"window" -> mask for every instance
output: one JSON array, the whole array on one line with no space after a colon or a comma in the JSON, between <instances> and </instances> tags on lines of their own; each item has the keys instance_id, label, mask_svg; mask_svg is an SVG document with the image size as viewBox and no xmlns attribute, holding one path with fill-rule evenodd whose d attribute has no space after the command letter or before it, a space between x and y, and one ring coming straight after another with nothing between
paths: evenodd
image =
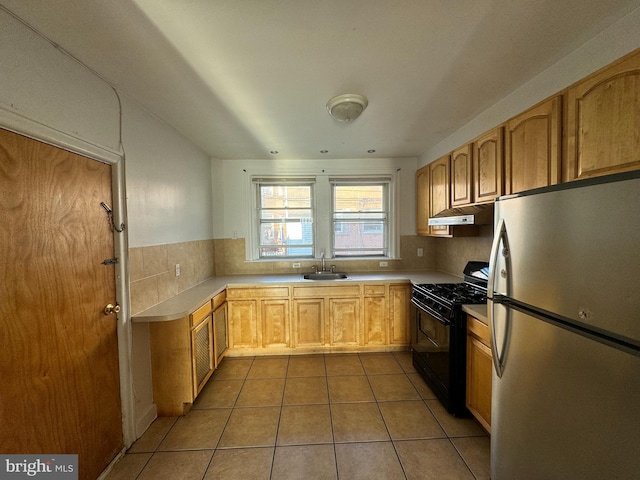
<instances>
[{"instance_id":1,"label":"window","mask_svg":"<svg viewBox=\"0 0 640 480\"><path fill-rule=\"evenodd\" d=\"M332 203L332 257L367 256L389 256L389 185L390 179L382 179L371 179L364 181L355 181L351 179L330 179Z\"/></svg>"},{"instance_id":2,"label":"window","mask_svg":"<svg viewBox=\"0 0 640 480\"><path fill-rule=\"evenodd\" d=\"M321 252L325 252L327 258L392 258L398 245L396 225L393 216L394 204L394 175L385 173L381 176L348 176L334 177L325 173L302 177L252 177L253 209L252 235L248 250L249 258L253 260L302 259L319 258Z\"/></svg>"},{"instance_id":3,"label":"window","mask_svg":"<svg viewBox=\"0 0 640 480\"><path fill-rule=\"evenodd\" d=\"M292 180L282 179L254 179L257 191L256 199L257 203L258 237L258 258L292 258L310 257L314 256L313 205L313 184L307 179Z\"/></svg>"}]
</instances>

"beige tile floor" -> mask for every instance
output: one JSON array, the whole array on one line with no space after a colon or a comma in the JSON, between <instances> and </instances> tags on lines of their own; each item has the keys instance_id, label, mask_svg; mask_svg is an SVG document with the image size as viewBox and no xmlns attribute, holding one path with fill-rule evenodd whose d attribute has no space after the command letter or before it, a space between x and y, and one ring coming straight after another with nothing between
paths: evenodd
<instances>
[{"instance_id":1,"label":"beige tile floor","mask_svg":"<svg viewBox=\"0 0 640 480\"><path fill-rule=\"evenodd\" d=\"M158 418L111 471L108 480L136 479L313 480L317 479L348 480L489 479L489 438L474 419L460 419L449 415L413 368L410 352L337 355L315 355L276 357L225 358L189 412L185 417Z\"/></svg>"}]
</instances>

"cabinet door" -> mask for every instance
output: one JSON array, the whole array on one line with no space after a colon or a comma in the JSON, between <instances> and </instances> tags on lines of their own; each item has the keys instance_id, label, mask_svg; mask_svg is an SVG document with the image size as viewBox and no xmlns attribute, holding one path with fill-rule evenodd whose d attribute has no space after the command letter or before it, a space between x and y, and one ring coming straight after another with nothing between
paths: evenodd
<instances>
[{"instance_id":1,"label":"cabinet door","mask_svg":"<svg viewBox=\"0 0 640 480\"><path fill-rule=\"evenodd\" d=\"M227 302L228 310L229 325L231 325L229 342L230 348L254 348L258 346L257 335L258 316L257 300L231 300Z\"/></svg>"},{"instance_id":2,"label":"cabinet door","mask_svg":"<svg viewBox=\"0 0 640 480\"><path fill-rule=\"evenodd\" d=\"M430 213L429 204L429 197L430 193L429 188L429 167L428 165L416 171L416 229L418 235L429 235L428 217Z\"/></svg>"},{"instance_id":3,"label":"cabinet door","mask_svg":"<svg viewBox=\"0 0 640 480\"><path fill-rule=\"evenodd\" d=\"M490 431L491 417L492 360L491 349L473 335L467 335L467 384L466 399L467 407L481 423L487 431Z\"/></svg>"},{"instance_id":4,"label":"cabinet door","mask_svg":"<svg viewBox=\"0 0 640 480\"><path fill-rule=\"evenodd\" d=\"M213 372L215 367L213 348L213 333L212 314L210 313L201 323L192 329L191 336L192 367L193 389L193 398L197 396L208 380Z\"/></svg>"},{"instance_id":5,"label":"cabinet door","mask_svg":"<svg viewBox=\"0 0 640 480\"><path fill-rule=\"evenodd\" d=\"M505 142L505 193L509 194L558 183L560 170L561 130L561 96L548 100L508 121Z\"/></svg>"},{"instance_id":6,"label":"cabinet door","mask_svg":"<svg viewBox=\"0 0 640 480\"><path fill-rule=\"evenodd\" d=\"M430 188L430 216L433 216L442 211L450 207L450 158L448 155L429 164ZM437 236L450 236L449 226L430 226L430 235Z\"/></svg>"},{"instance_id":7,"label":"cabinet door","mask_svg":"<svg viewBox=\"0 0 640 480\"><path fill-rule=\"evenodd\" d=\"M409 328L410 314L410 301L411 285L391 285L389 288L390 303L389 324L389 344L394 345L408 345L410 342L410 332Z\"/></svg>"},{"instance_id":8,"label":"cabinet door","mask_svg":"<svg viewBox=\"0 0 640 480\"><path fill-rule=\"evenodd\" d=\"M387 345L387 302L385 296L376 296L374 297L364 297L363 302L364 336L364 345Z\"/></svg>"},{"instance_id":9,"label":"cabinet door","mask_svg":"<svg viewBox=\"0 0 640 480\"><path fill-rule=\"evenodd\" d=\"M359 298L329 298L329 315L331 339L331 345L360 345L360 302Z\"/></svg>"},{"instance_id":10,"label":"cabinet door","mask_svg":"<svg viewBox=\"0 0 640 480\"><path fill-rule=\"evenodd\" d=\"M227 331L228 331L227 314L227 305L225 301L214 311L213 316L214 342L214 355L216 367L219 365L229 345Z\"/></svg>"},{"instance_id":11,"label":"cabinet door","mask_svg":"<svg viewBox=\"0 0 640 480\"><path fill-rule=\"evenodd\" d=\"M503 127L498 127L477 138L473 143L473 166L474 188L474 203L490 202L503 194Z\"/></svg>"},{"instance_id":12,"label":"cabinet door","mask_svg":"<svg viewBox=\"0 0 640 480\"><path fill-rule=\"evenodd\" d=\"M640 50L599 71L568 89L567 116L567 154L565 170L565 181L614 173L624 171L640 169Z\"/></svg>"},{"instance_id":13,"label":"cabinet door","mask_svg":"<svg viewBox=\"0 0 640 480\"><path fill-rule=\"evenodd\" d=\"M469 204L473 202L473 197L472 192L473 188L472 167L472 145L468 144L454 151L451 156L451 206L457 206Z\"/></svg>"},{"instance_id":14,"label":"cabinet door","mask_svg":"<svg viewBox=\"0 0 640 480\"><path fill-rule=\"evenodd\" d=\"M306 298L293 300L293 309L292 342L294 347L301 346L321 346L325 344L325 302L323 298Z\"/></svg>"},{"instance_id":15,"label":"cabinet door","mask_svg":"<svg viewBox=\"0 0 640 480\"><path fill-rule=\"evenodd\" d=\"M273 300L261 300L262 343L263 347L289 347L289 299L275 299Z\"/></svg>"}]
</instances>

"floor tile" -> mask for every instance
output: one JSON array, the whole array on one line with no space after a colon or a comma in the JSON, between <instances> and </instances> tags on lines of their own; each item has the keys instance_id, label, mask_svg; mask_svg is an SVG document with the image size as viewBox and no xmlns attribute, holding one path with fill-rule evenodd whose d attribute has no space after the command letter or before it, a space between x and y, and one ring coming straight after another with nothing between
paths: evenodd
<instances>
[{"instance_id":1,"label":"floor tile","mask_svg":"<svg viewBox=\"0 0 640 480\"><path fill-rule=\"evenodd\" d=\"M303 356L294 356L290 357L287 375L289 377L299 377L322 376L326 375L324 355L305 355Z\"/></svg>"},{"instance_id":2,"label":"floor tile","mask_svg":"<svg viewBox=\"0 0 640 480\"><path fill-rule=\"evenodd\" d=\"M423 399L435 399L436 397L434 393L426 383L422 377L417 373L408 373L407 376L418 392Z\"/></svg>"},{"instance_id":3,"label":"floor tile","mask_svg":"<svg viewBox=\"0 0 640 480\"><path fill-rule=\"evenodd\" d=\"M286 382L283 405L309 404L324 404L328 403L328 394L326 377L302 377L298 378L288 378Z\"/></svg>"},{"instance_id":4,"label":"floor tile","mask_svg":"<svg viewBox=\"0 0 640 480\"><path fill-rule=\"evenodd\" d=\"M248 379L271 378L285 378L286 376L289 359L288 357L259 357L255 359L247 376Z\"/></svg>"},{"instance_id":5,"label":"floor tile","mask_svg":"<svg viewBox=\"0 0 640 480\"><path fill-rule=\"evenodd\" d=\"M329 355L325 356L325 360L326 372L328 376L339 375L364 375L364 370L360 361L359 355L355 354L348 355Z\"/></svg>"},{"instance_id":6,"label":"floor tile","mask_svg":"<svg viewBox=\"0 0 640 480\"><path fill-rule=\"evenodd\" d=\"M203 480L269 480L270 476L274 451L273 447L266 448L245 448L221 450L216 450L210 465Z\"/></svg>"},{"instance_id":7,"label":"floor tile","mask_svg":"<svg viewBox=\"0 0 640 480\"><path fill-rule=\"evenodd\" d=\"M431 412L422 401L400 401L396 402L382 402L378 404L390 435L393 440L406 439L446 438L445 433Z\"/></svg>"},{"instance_id":8,"label":"floor tile","mask_svg":"<svg viewBox=\"0 0 640 480\"><path fill-rule=\"evenodd\" d=\"M367 377L363 375L357 376L339 376L327 377L330 401L334 403L365 402L373 402L375 399Z\"/></svg>"},{"instance_id":9,"label":"floor tile","mask_svg":"<svg viewBox=\"0 0 640 480\"><path fill-rule=\"evenodd\" d=\"M473 418L458 418L449 414L438 400L425 400L426 404L441 425L448 437L481 436L485 436L486 432L482 428Z\"/></svg>"},{"instance_id":10,"label":"floor tile","mask_svg":"<svg viewBox=\"0 0 640 480\"><path fill-rule=\"evenodd\" d=\"M369 380L376 399L378 402L404 400L420 400L421 398L416 389L405 374L399 374L379 375L369 376Z\"/></svg>"},{"instance_id":11,"label":"floor tile","mask_svg":"<svg viewBox=\"0 0 640 480\"><path fill-rule=\"evenodd\" d=\"M212 377L211 377L213 381L221 380L240 379L244 379L246 376L253 362L253 358L224 358L219 366L215 371Z\"/></svg>"},{"instance_id":12,"label":"floor tile","mask_svg":"<svg viewBox=\"0 0 640 480\"><path fill-rule=\"evenodd\" d=\"M177 450L208 449L214 449L218 442L231 412L231 409L213 409L209 410L192 410L186 415L178 419L158 448L160 451Z\"/></svg>"},{"instance_id":13,"label":"floor tile","mask_svg":"<svg viewBox=\"0 0 640 480\"><path fill-rule=\"evenodd\" d=\"M119 460L106 477L105 480L128 480L137 478L138 474L142 471L152 455L151 453L146 453L130 454L128 453Z\"/></svg>"},{"instance_id":14,"label":"floor tile","mask_svg":"<svg viewBox=\"0 0 640 480\"><path fill-rule=\"evenodd\" d=\"M392 353L370 353L368 354L360 354L360 358L365 371L367 375L389 374L398 373L404 373L400 365L396 360Z\"/></svg>"},{"instance_id":15,"label":"floor tile","mask_svg":"<svg viewBox=\"0 0 640 480\"><path fill-rule=\"evenodd\" d=\"M213 450L198 450L200 451L178 452L158 452L154 454L147 465L142 472L137 478L139 480L174 480L178 479L183 480L201 480L205 473L214 452Z\"/></svg>"},{"instance_id":16,"label":"floor tile","mask_svg":"<svg viewBox=\"0 0 640 480\"><path fill-rule=\"evenodd\" d=\"M379 441L390 440L386 427L378 409L377 403L350 403L348 404L331 404L332 423L335 442L360 442Z\"/></svg>"},{"instance_id":17,"label":"floor tile","mask_svg":"<svg viewBox=\"0 0 640 480\"><path fill-rule=\"evenodd\" d=\"M198 396L193 406L194 409L213 408L230 408L234 406L237 398L242 387L244 380L220 380L213 382L209 382L203 389Z\"/></svg>"},{"instance_id":18,"label":"floor tile","mask_svg":"<svg viewBox=\"0 0 640 480\"><path fill-rule=\"evenodd\" d=\"M372 443L362 443L338 444L335 446L336 454L336 460L339 478L351 480L404 480L405 476L402 468L392 443L390 442L374 442Z\"/></svg>"},{"instance_id":19,"label":"floor tile","mask_svg":"<svg viewBox=\"0 0 640 480\"><path fill-rule=\"evenodd\" d=\"M487 436L483 437L463 437L450 439L458 451L467 465L471 470L477 480L489 480L490 476L490 438Z\"/></svg>"},{"instance_id":20,"label":"floor tile","mask_svg":"<svg viewBox=\"0 0 640 480\"><path fill-rule=\"evenodd\" d=\"M277 447L275 454L271 480L336 480L337 476L334 449L333 445L306 445L304 446L293 446Z\"/></svg>"},{"instance_id":21,"label":"floor tile","mask_svg":"<svg viewBox=\"0 0 640 480\"><path fill-rule=\"evenodd\" d=\"M409 374L410 373L417 373L417 371L413 365L412 353L407 351L408 352L394 352L393 355L405 373Z\"/></svg>"},{"instance_id":22,"label":"floor tile","mask_svg":"<svg viewBox=\"0 0 640 480\"><path fill-rule=\"evenodd\" d=\"M395 441L394 444L408 480L474 480L473 475L448 439L433 439L427 440Z\"/></svg>"},{"instance_id":23,"label":"floor tile","mask_svg":"<svg viewBox=\"0 0 640 480\"><path fill-rule=\"evenodd\" d=\"M277 445L295 445L329 443L333 442L332 426L329 405L300 405L296 406L283 406L280 419L277 440Z\"/></svg>"},{"instance_id":24,"label":"floor tile","mask_svg":"<svg viewBox=\"0 0 640 480\"><path fill-rule=\"evenodd\" d=\"M284 378L270 378L266 379L246 379L236 402L236 407L259 406L281 406L285 382Z\"/></svg>"},{"instance_id":25,"label":"floor tile","mask_svg":"<svg viewBox=\"0 0 640 480\"><path fill-rule=\"evenodd\" d=\"M142 437L137 440L131 447L127 453L154 452L158 447L176 421L178 417L158 417L149 427Z\"/></svg>"},{"instance_id":26,"label":"floor tile","mask_svg":"<svg viewBox=\"0 0 640 480\"><path fill-rule=\"evenodd\" d=\"M280 407L251 407L249 408L235 408L232 413L220 439L218 448L245 447L274 446L276 437L277 429L280 413Z\"/></svg>"}]
</instances>

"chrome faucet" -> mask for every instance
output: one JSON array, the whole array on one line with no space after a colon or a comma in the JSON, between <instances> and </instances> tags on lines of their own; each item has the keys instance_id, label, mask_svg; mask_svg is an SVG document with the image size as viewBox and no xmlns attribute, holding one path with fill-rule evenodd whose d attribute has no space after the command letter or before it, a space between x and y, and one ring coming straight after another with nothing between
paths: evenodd
<instances>
[{"instance_id":1,"label":"chrome faucet","mask_svg":"<svg viewBox=\"0 0 640 480\"><path fill-rule=\"evenodd\" d=\"M324 248L321 253L321 271L323 272L327 271L325 269L325 253Z\"/></svg>"}]
</instances>

